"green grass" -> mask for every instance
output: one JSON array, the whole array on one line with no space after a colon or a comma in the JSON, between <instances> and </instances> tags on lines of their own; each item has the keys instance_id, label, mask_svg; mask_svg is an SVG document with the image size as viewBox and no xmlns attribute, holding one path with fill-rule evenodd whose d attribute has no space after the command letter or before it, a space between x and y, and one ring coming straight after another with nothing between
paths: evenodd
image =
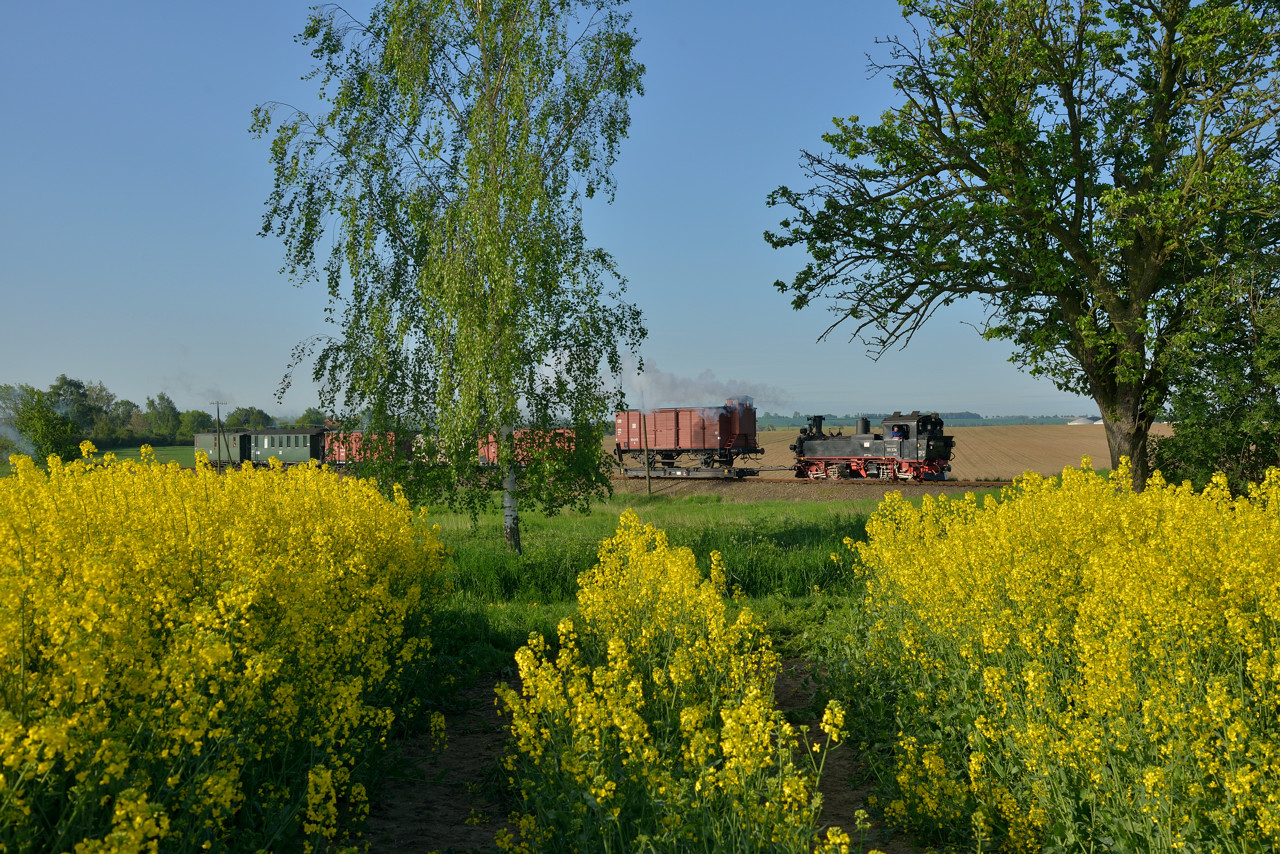
<instances>
[{"instance_id":1,"label":"green grass","mask_svg":"<svg viewBox=\"0 0 1280 854\"><path fill-rule=\"evenodd\" d=\"M600 541L615 534L620 514L630 507L645 521L666 532L671 545L690 547L704 573L709 569L711 551L719 551L725 560L728 588L765 619L775 643L785 655L799 657L819 643L827 616L853 588L849 568L853 558L842 541L865 539L866 522L879 501L778 501L751 503L723 502L716 495L677 497L621 494L594 506L589 513L567 513L550 519L532 512L521 513L522 556L512 555L504 542L500 509L481 515L474 527L467 515L432 511L427 520L439 526L441 542L451 551L449 571L452 590L436 620L432 634L437 654L473 677L512 673L512 656L534 631L553 641L557 621L576 612L577 577L595 564ZM1000 494L997 487L978 494Z\"/></svg>"},{"instance_id":2,"label":"green grass","mask_svg":"<svg viewBox=\"0 0 1280 854\"><path fill-rule=\"evenodd\" d=\"M186 467L194 466L194 444L186 445L162 446L153 446L153 450L158 461L164 463L175 461ZM117 448L109 450L119 459L123 459L140 460L140 448Z\"/></svg>"},{"instance_id":3,"label":"green grass","mask_svg":"<svg viewBox=\"0 0 1280 854\"><path fill-rule=\"evenodd\" d=\"M861 538L875 502L764 502L752 504L725 503L701 497L679 499L655 496L616 496L584 514L568 514L548 519L529 513L521 516L523 556L509 553L501 531L501 513L494 512L481 516L474 528L467 517L444 513L430 516L441 528L441 539L453 552L453 579L456 589L490 602L558 602L574 600L578 575L593 566L600 541L614 534L620 514L628 508L666 533L672 545L690 547L704 571L709 565L711 551L719 551L725 560L729 587L751 597L769 595L799 596L817 586L825 588L839 581L839 570L830 559L831 552L843 552L842 541L845 537Z\"/></svg>"},{"instance_id":4,"label":"green grass","mask_svg":"<svg viewBox=\"0 0 1280 854\"><path fill-rule=\"evenodd\" d=\"M511 554L504 541L499 510L481 516L474 528L466 515L433 512L428 519L440 526L440 539L451 552L449 573L452 589L433 625L433 643L442 661L473 678L482 674L506 676L512 672L513 655L533 631L554 640L556 623L576 611L577 577L595 564L600 541L615 534L620 513L629 508L666 533L672 545L690 547L704 573L708 570L713 549L725 558L728 588L740 591L749 606L777 618L784 643L804 644L803 627L827 595L813 591L842 588L850 556L842 544L844 537L862 538L875 501L726 503L713 496L678 498L628 495L611 498L586 514L572 513L550 518L531 513L521 514L522 556ZM841 556L838 564L830 559L833 552Z\"/></svg>"},{"instance_id":5,"label":"green grass","mask_svg":"<svg viewBox=\"0 0 1280 854\"><path fill-rule=\"evenodd\" d=\"M175 445L173 446L157 446L153 447L156 459L163 464L174 460L184 467L190 467L194 465L194 445ZM116 448L98 452L99 456L108 452L114 454L119 460L139 460L141 456L140 448ZM5 477L12 474L12 467L8 465L7 458L0 460L0 478ZM43 468L43 461L38 464Z\"/></svg>"}]
</instances>

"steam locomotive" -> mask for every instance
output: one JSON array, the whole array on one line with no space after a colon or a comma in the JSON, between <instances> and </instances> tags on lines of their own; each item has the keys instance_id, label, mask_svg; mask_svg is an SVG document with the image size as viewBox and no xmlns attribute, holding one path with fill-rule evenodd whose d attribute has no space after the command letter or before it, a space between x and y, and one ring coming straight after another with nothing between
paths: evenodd
<instances>
[{"instance_id":1,"label":"steam locomotive","mask_svg":"<svg viewBox=\"0 0 1280 854\"><path fill-rule=\"evenodd\" d=\"M943 421L936 413L924 414L914 411L907 415L897 412L881 421L881 432L873 433L868 418L858 418L855 434L849 435L823 433L823 416L812 416L807 427L802 428L795 444L789 446L796 456L794 471L797 478L824 479L874 478L882 480L946 480L954 447L954 437L943 434Z\"/></svg>"}]
</instances>

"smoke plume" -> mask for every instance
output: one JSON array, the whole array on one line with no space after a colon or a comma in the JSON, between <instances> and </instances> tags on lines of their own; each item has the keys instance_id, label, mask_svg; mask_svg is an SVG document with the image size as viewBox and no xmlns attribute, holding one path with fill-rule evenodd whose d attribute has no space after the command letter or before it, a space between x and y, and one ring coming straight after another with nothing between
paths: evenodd
<instances>
[{"instance_id":1,"label":"smoke plume","mask_svg":"<svg viewBox=\"0 0 1280 854\"><path fill-rule=\"evenodd\" d=\"M752 397L759 409L774 409L785 407L790 402L785 389L762 383L732 379L721 381L708 368L692 379L661 370L651 361L647 361L641 374L634 373L634 364L623 371L623 384L629 406L649 409L670 406L696 406L719 405L729 398Z\"/></svg>"}]
</instances>

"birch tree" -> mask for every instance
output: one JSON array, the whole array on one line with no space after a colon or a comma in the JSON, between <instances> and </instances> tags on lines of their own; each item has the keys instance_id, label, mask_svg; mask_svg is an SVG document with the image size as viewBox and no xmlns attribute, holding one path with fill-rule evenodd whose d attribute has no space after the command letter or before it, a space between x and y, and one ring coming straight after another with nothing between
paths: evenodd
<instances>
[{"instance_id":1,"label":"birch tree","mask_svg":"<svg viewBox=\"0 0 1280 854\"><path fill-rule=\"evenodd\" d=\"M325 112L313 114L275 103L256 109L252 131L270 139L275 178L261 232L283 239L287 273L298 279L323 278L337 334L302 343L295 351L294 367L311 360L329 406L367 413L371 432L418 434L416 442L393 442L407 459L396 471L404 488L476 511L496 488L502 490L508 544L519 552L518 506L525 499L547 512L583 504L609 488L601 443L603 424L620 401L621 354L636 350L645 333L639 311L624 300L625 284L606 251L587 245L580 206L585 197L613 198L612 167L629 125L629 98L642 92L643 67L632 57L637 40L620 0L396 0L378 5L365 23L333 6L313 13L301 37L311 47ZM480 460L478 450L492 439L497 445L496 466ZM573 441L557 440L556 429L571 429Z\"/></svg>"}]
</instances>

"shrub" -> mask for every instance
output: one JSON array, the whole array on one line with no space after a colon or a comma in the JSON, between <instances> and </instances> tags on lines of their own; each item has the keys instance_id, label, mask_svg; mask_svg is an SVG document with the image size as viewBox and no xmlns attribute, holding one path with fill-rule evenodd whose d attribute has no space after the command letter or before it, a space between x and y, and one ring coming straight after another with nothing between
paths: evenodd
<instances>
[{"instance_id":1,"label":"shrub","mask_svg":"<svg viewBox=\"0 0 1280 854\"><path fill-rule=\"evenodd\" d=\"M511 851L785 851L847 850L848 837L836 827L821 841L816 831L820 799L815 788L820 767L797 732L772 705L772 681L778 663L760 623L744 608L731 620L723 597L724 566L713 552L710 580L701 578L691 550L670 548L663 534L628 512L622 516L617 535L601 543L598 564L580 578L580 619L561 622L556 655L537 634L517 655L523 695L503 686L499 693L511 717L516 750L507 763L521 798L522 813L515 817L519 834L501 837L500 846ZM836 703L828 708L823 728L837 740L844 715Z\"/></svg>"}]
</instances>

